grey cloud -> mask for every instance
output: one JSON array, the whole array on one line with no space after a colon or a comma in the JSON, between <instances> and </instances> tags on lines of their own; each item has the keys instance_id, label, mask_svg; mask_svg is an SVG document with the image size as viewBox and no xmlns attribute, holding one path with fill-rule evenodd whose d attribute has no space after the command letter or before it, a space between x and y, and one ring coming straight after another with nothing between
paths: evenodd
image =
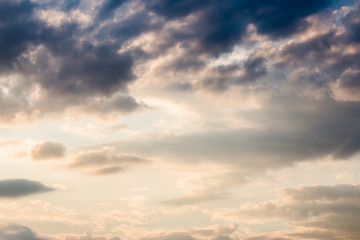
<instances>
[{"instance_id":1,"label":"grey cloud","mask_svg":"<svg viewBox=\"0 0 360 240\"><path fill-rule=\"evenodd\" d=\"M253 84L257 80L265 77L267 73L266 60L264 57L261 57L250 55L246 60L241 63L234 63L226 65L222 65L212 68L210 72L206 74L208 77L203 78L197 86L198 88L212 91L217 92L227 91L230 87L240 85L249 84Z\"/></svg>"},{"instance_id":2,"label":"grey cloud","mask_svg":"<svg viewBox=\"0 0 360 240\"><path fill-rule=\"evenodd\" d=\"M78 237L72 236L68 236L63 240L122 240L118 237L114 237L110 238L93 236L89 233L85 233L84 236Z\"/></svg>"},{"instance_id":3,"label":"grey cloud","mask_svg":"<svg viewBox=\"0 0 360 240\"><path fill-rule=\"evenodd\" d=\"M99 45L95 46L89 43L83 43L80 49L71 49L74 51L68 55L62 56L63 60L57 75L57 79L48 78L44 79L42 83L43 87L54 93L64 94L77 94L86 97L87 94L93 95L102 94L112 94L117 90L126 89L126 84L133 79L133 74L131 69L133 64L131 56L126 54L120 55L116 53L116 48L105 45Z\"/></svg>"},{"instance_id":4,"label":"grey cloud","mask_svg":"<svg viewBox=\"0 0 360 240\"><path fill-rule=\"evenodd\" d=\"M63 158L65 155L66 148L63 144L59 143L48 142L45 142L38 144L33 147L31 152L31 156L33 160L39 160L58 159Z\"/></svg>"},{"instance_id":5,"label":"grey cloud","mask_svg":"<svg viewBox=\"0 0 360 240\"><path fill-rule=\"evenodd\" d=\"M72 108L81 108L92 114L127 113L140 109L144 106L129 95L127 86L136 80L135 67L142 63L164 56L171 47L177 46L183 51L163 68L176 73L190 73L195 75L206 68L205 57L215 57L232 50L235 45L241 42L249 23L253 24L259 33L275 38L286 37L303 29L308 25L303 19L332 5L330 0L304 1L300 4L292 3L281 4L276 1L228 1L224 2L204 1L197 3L189 1L146 1L142 6L146 9L135 10L132 14L121 16L120 20L113 19L114 12L133 7L131 2L120 0L104 0L94 19L94 26L85 29L75 22L63 24L58 27L50 27L36 17L35 12L44 6L28 1L4 1L0 5L0 11L12 16L0 18L2 24L0 30L2 37L0 43L3 47L0 62L0 68L5 69L10 74L20 74L23 79L11 85L8 95L0 95L6 113L1 118L3 122L13 120L20 116L30 120L39 118L51 113L60 113ZM354 38L349 36L356 36L357 29L354 25L357 10L353 10L343 21L348 33L340 37L333 33L300 45L288 46L282 53L282 64L306 60L320 63L319 59L339 57L332 66L320 65L322 72L331 67L335 79L345 71L345 66L356 68L359 57L357 53L352 56L333 56L329 51L331 45ZM203 87L222 92L235 84L252 82L265 76L269 71L265 57L255 56L245 60L241 74L232 75L228 72L223 76L207 76L202 83ZM122 51L129 40L137 39L145 32L153 32L161 38L160 43L146 51L139 46ZM64 12L79 7L80 1L60 2ZM28 96L36 86L43 91L39 99L30 102ZM107 111L91 111L90 107L103 98ZM117 99L124 101L118 105L113 102L114 96L120 93L126 97ZM176 27L166 23L175 23L182 20L182 24ZM182 18L194 14L192 20ZM84 103L90 104L84 107Z\"/></svg>"},{"instance_id":6,"label":"grey cloud","mask_svg":"<svg viewBox=\"0 0 360 240\"><path fill-rule=\"evenodd\" d=\"M0 197L9 198L16 198L34 194L47 192L54 191L54 189L46 186L39 182L30 180L22 179L7 179L5 180L0 180Z\"/></svg>"},{"instance_id":7,"label":"grey cloud","mask_svg":"<svg viewBox=\"0 0 360 240\"><path fill-rule=\"evenodd\" d=\"M95 20L96 20L95 22L104 20L113 16L114 12L117 8L122 7L120 6L128 0L104 0L104 1L101 7L98 12Z\"/></svg>"},{"instance_id":8,"label":"grey cloud","mask_svg":"<svg viewBox=\"0 0 360 240\"><path fill-rule=\"evenodd\" d=\"M230 77L230 79L225 77L209 77L204 79L203 79L200 84L201 84L200 87L201 88L209 90L216 92L219 92L224 91L228 89L232 81L233 83L233 78Z\"/></svg>"},{"instance_id":9,"label":"grey cloud","mask_svg":"<svg viewBox=\"0 0 360 240\"><path fill-rule=\"evenodd\" d=\"M328 239L326 235L338 236L333 239L339 238L350 239L359 239L360 232L356 224L360 221L357 213L360 209L359 201L360 195L360 189L358 185L340 185L332 187L326 186L322 186L295 188L284 189L281 193L282 199L282 203L266 202L257 204L253 207L240 210L238 213L244 216L258 218L278 218L287 220L292 226L309 228L310 232L306 233L291 233L288 235L293 237L297 235L301 237L305 237L313 239Z\"/></svg>"},{"instance_id":10,"label":"grey cloud","mask_svg":"<svg viewBox=\"0 0 360 240\"><path fill-rule=\"evenodd\" d=\"M335 93L335 99L339 100L344 99L347 91L349 95L349 100L356 100L357 89L356 84L350 86L346 89L339 86L334 86L335 84L340 85L340 77L347 75L349 71L357 72L360 60L360 53L358 50L356 41L354 41L354 36L355 32L352 28L359 11L359 5L355 5L352 9L341 21L345 30L344 32L337 29L331 29L330 32L317 34L313 37L304 41L294 41L284 46L275 59L275 66L280 67L281 70L287 72L291 71L298 72L298 69L307 69L308 72L316 73L317 77L314 75L301 79L301 85L305 87L305 91L313 92L318 96L320 90L323 95L330 94L333 90ZM337 51L342 48L352 48L354 51ZM338 92L338 99L335 92ZM329 18L333 17L326 15Z\"/></svg>"},{"instance_id":11,"label":"grey cloud","mask_svg":"<svg viewBox=\"0 0 360 240\"><path fill-rule=\"evenodd\" d=\"M320 100L331 95L331 91L328 87L328 83L330 78L327 73L322 72L317 69L300 68L290 73L287 77L288 90L293 92L298 95L306 97Z\"/></svg>"},{"instance_id":12,"label":"grey cloud","mask_svg":"<svg viewBox=\"0 0 360 240\"><path fill-rule=\"evenodd\" d=\"M187 233L172 233L174 234L162 235L158 236L150 237L141 238L141 240L197 240Z\"/></svg>"},{"instance_id":13,"label":"grey cloud","mask_svg":"<svg viewBox=\"0 0 360 240\"><path fill-rule=\"evenodd\" d=\"M331 89L334 95L334 98L340 101L360 101L360 70L348 69L346 71L341 74L341 75L334 83L331 87Z\"/></svg>"},{"instance_id":14,"label":"grey cloud","mask_svg":"<svg viewBox=\"0 0 360 240\"><path fill-rule=\"evenodd\" d=\"M0 2L0 47L0 69L4 71L4 68L11 68L16 61L20 56L29 46L34 41L38 40L37 32L38 28L38 23L34 20L33 16L33 12L35 5L31 2L27 0L21 1L10 1L4 0Z\"/></svg>"},{"instance_id":15,"label":"grey cloud","mask_svg":"<svg viewBox=\"0 0 360 240\"><path fill-rule=\"evenodd\" d=\"M360 4L358 3L357 3L352 11L344 18L344 22L347 27L348 36L351 42L359 43L360 41L360 25L358 16L360 12Z\"/></svg>"},{"instance_id":16,"label":"grey cloud","mask_svg":"<svg viewBox=\"0 0 360 240\"><path fill-rule=\"evenodd\" d=\"M68 0L66 1L65 2L65 7L64 5L65 10L68 10L73 9L79 7L81 0Z\"/></svg>"},{"instance_id":17,"label":"grey cloud","mask_svg":"<svg viewBox=\"0 0 360 240\"><path fill-rule=\"evenodd\" d=\"M44 238L42 238L38 236L29 228L24 226L12 224L7 224L9 225L0 225L0 239L5 240L47 240Z\"/></svg>"},{"instance_id":18,"label":"grey cloud","mask_svg":"<svg viewBox=\"0 0 360 240\"><path fill-rule=\"evenodd\" d=\"M190 91L194 89L192 84L188 82L176 82L176 83L169 85L169 89L183 91Z\"/></svg>"},{"instance_id":19,"label":"grey cloud","mask_svg":"<svg viewBox=\"0 0 360 240\"><path fill-rule=\"evenodd\" d=\"M106 175L113 174L121 172L124 172L125 170L125 168L124 167L116 166L113 166L109 167L101 168L99 169L94 171L93 174L96 175Z\"/></svg>"},{"instance_id":20,"label":"grey cloud","mask_svg":"<svg viewBox=\"0 0 360 240\"><path fill-rule=\"evenodd\" d=\"M114 22L107 24L99 30L97 36L100 40L106 38L110 37L121 43L123 43L142 34L146 32L159 30L163 23L156 21L146 12L137 12L132 15L122 20Z\"/></svg>"},{"instance_id":21,"label":"grey cloud","mask_svg":"<svg viewBox=\"0 0 360 240\"><path fill-rule=\"evenodd\" d=\"M3 53L0 58L0 68L5 70L8 75L19 74L19 79L8 83L8 94L0 93L6 114L2 114L2 121L11 121L20 116L29 120L44 116L48 113L62 112L72 107L78 107L97 98L104 99L103 101L110 112L128 113L141 107L132 96L127 96L127 85L134 80L135 76L132 70L133 64L133 55L128 52L120 54L116 52L120 49L119 43L110 43L101 41L95 44L81 37L87 34L77 23L67 23L57 27L50 27L36 17L35 10L43 9L41 5L24 0L22 1L0 1L0 12L4 12L3 16L11 15L0 19L2 23L0 29L1 34L0 43ZM30 102L29 97L35 87L41 88L41 96ZM113 102L114 93L122 93L123 98L119 97ZM71 6L66 7L72 8L77 6L79 2L72 2Z\"/></svg>"},{"instance_id":22,"label":"grey cloud","mask_svg":"<svg viewBox=\"0 0 360 240\"><path fill-rule=\"evenodd\" d=\"M146 104L142 102L138 102L136 99L131 96L121 94L119 95L114 94L111 98L104 97L100 98L91 99L89 103L84 105L79 105L79 109L80 109L86 112L93 113L97 113L101 116L102 115L106 115L106 114L119 112L124 113L130 113L139 110L149 108Z\"/></svg>"},{"instance_id":23,"label":"grey cloud","mask_svg":"<svg viewBox=\"0 0 360 240\"><path fill-rule=\"evenodd\" d=\"M173 136L147 141L114 143L113 146L121 150L125 149L155 157L160 156L183 162L219 161L225 163L234 164L245 170L259 172L270 168L274 169L292 165L302 161L315 161L330 155L337 159L345 159L357 153L360 149L358 117L360 113L360 107L357 103L349 102L343 103L328 99L320 101L284 96L274 98L262 107L262 111L245 112L244 114L239 113L239 118L263 125L261 129L243 129L178 136Z\"/></svg>"},{"instance_id":24,"label":"grey cloud","mask_svg":"<svg viewBox=\"0 0 360 240\"><path fill-rule=\"evenodd\" d=\"M279 195L291 199L291 201L301 202L308 201L316 201L321 200L325 201L327 200L332 201L358 199L360 198L360 186L356 185L338 185L334 186L312 186L292 188L283 189L278 191Z\"/></svg>"},{"instance_id":25,"label":"grey cloud","mask_svg":"<svg viewBox=\"0 0 360 240\"><path fill-rule=\"evenodd\" d=\"M267 71L265 63L265 58L259 57L249 57L249 58L244 64L245 75L240 79L243 79L245 81L253 81L257 79L266 75Z\"/></svg>"},{"instance_id":26,"label":"grey cloud","mask_svg":"<svg viewBox=\"0 0 360 240\"><path fill-rule=\"evenodd\" d=\"M120 172L124 172L127 168L132 167L138 165L146 164L150 162L149 160L138 157L134 155L122 154L118 153L114 148L106 147L98 151L93 151L83 152L73 157L73 161L67 166L72 169L77 169L84 170L94 175L105 175L112 174Z\"/></svg>"},{"instance_id":27,"label":"grey cloud","mask_svg":"<svg viewBox=\"0 0 360 240\"><path fill-rule=\"evenodd\" d=\"M230 50L234 45L240 41L246 30L246 26L250 23L255 24L259 32L274 37L283 37L304 29L307 25L304 18L330 6L332 2L323 0L315 1L302 1L300 5L293 2L282 3L275 1L228 1L224 2L218 1L203 1L199 2L185 1L161 1L153 0L146 3L147 7L159 15L171 20L186 16L190 14L196 13L198 19L188 27L192 33L192 38L199 42L199 48L204 52L215 54L215 55Z\"/></svg>"}]
</instances>

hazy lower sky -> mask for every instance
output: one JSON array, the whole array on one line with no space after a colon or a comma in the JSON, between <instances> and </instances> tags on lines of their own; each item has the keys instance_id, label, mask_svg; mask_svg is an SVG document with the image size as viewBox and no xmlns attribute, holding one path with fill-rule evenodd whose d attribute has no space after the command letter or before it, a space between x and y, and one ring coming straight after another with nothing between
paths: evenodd
<instances>
[{"instance_id":1,"label":"hazy lower sky","mask_svg":"<svg viewBox=\"0 0 360 240\"><path fill-rule=\"evenodd\" d=\"M307 240L360 240L360 66L360 1L332 0L98 0L0 0L0 240Z\"/></svg>"}]
</instances>

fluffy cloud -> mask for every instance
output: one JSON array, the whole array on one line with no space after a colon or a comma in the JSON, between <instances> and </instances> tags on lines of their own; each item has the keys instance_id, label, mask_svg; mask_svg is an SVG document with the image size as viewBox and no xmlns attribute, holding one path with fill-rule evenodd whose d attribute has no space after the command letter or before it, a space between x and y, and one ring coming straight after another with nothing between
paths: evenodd
<instances>
[{"instance_id":1,"label":"fluffy cloud","mask_svg":"<svg viewBox=\"0 0 360 240\"><path fill-rule=\"evenodd\" d=\"M46 186L39 182L30 180L22 179L7 179L5 180L0 180L0 197L9 198L16 198L34 194L47 192L54 191L54 189Z\"/></svg>"},{"instance_id":2,"label":"fluffy cloud","mask_svg":"<svg viewBox=\"0 0 360 240\"><path fill-rule=\"evenodd\" d=\"M116 42L111 44L102 42L95 44L87 40L79 40L84 33L84 29L75 22L65 23L56 27L49 26L37 17L37 10L47 7L26 0L21 1L0 1L0 11L5 13L0 20L1 24L0 32L3 37L0 41L2 52L0 62L0 67L7 76L15 76L1 81L4 87L0 93L5 109L10 109L2 115L2 121L13 121L18 122L22 119L35 119L43 116L50 112L55 113L62 112L72 107L84 106L83 102L96 103L100 99L105 108L112 112L130 112L136 110L139 103L127 94L127 85L135 78L132 69L134 61L131 52L126 52L121 54L117 53L120 47ZM115 93L121 93L122 97L113 98ZM71 9L71 5L64 8ZM74 3L75 8L79 3Z\"/></svg>"},{"instance_id":3,"label":"fluffy cloud","mask_svg":"<svg viewBox=\"0 0 360 240\"><path fill-rule=\"evenodd\" d=\"M3 0L0 5L0 11L5 13L1 19L0 34L5 37L0 39L1 51L0 67L9 79L4 78L3 83L5 87L0 93L0 98L5 111L0 120L4 122L18 122L36 119L52 114L74 109L97 115L106 115L110 113L128 113L145 106L128 93L128 86L136 80L137 75L141 75L141 68L168 55L170 50L178 49L182 53L175 55L165 68L178 76L188 71L198 73L209 67L207 57L216 59L225 53L231 52L234 47L247 41L249 26L260 36L266 37L275 42L312 28L312 24L308 17L332 7L332 2L323 0L303 1L299 4L274 1L229 1L225 2L203 1L196 3L189 1L168 1L106 0L90 11L82 7L81 1L63 1L48 3L36 3L27 0L17 1ZM220 76L204 76L202 85L217 89L227 89L229 85L248 84L269 75L268 58L261 56L253 56L240 65L241 70L224 78ZM66 16L73 11L83 11L92 21L86 25L82 25L75 21L60 22L57 26L51 26L39 18L38 12L52 7ZM346 41L357 42L357 8L343 19L346 30ZM283 59L290 54L293 61L298 57L309 54L313 51L327 52L326 45L308 45L300 53L295 51L300 47L288 47L283 54ZM339 35L329 35L330 45L335 41L340 41ZM147 32L159 37L155 39L145 38ZM98 104L105 108L90 107ZM337 61L350 61L343 58ZM129 14L119 14L125 12Z\"/></svg>"},{"instance_id":4,"label":"fluffy cloud","mask_svg":"<svg viewBox=\"0 0 360 240\"><path fill-rule=\"evenodd\" d=\"M43 142L34 146L31 151L31 156L33 160L40 160L57 159L64 158L66 149L64 145L60 143L47 142Z\"/></svg>"}]
</instances>

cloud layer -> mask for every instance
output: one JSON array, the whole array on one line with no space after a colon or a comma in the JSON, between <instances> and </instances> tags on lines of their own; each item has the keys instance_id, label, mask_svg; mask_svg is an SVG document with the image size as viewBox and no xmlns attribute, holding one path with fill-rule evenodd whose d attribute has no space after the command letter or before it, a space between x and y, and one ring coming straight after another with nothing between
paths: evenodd
<instances>
[{"instance_id":1,"label":"cloud layer","mask_svg":"<svg viewBox=\"0 0 360 240\"><path fill-rule=\"evenodd\" d=\"M68 240L108 239L153 240L237 240L359 239L359 176L356 171L360 148L360 1L314 0L292 1L270 0L104 0L100 1L88 0L0 0L0 96L1 168L6 179L0 181L1 220L11 213L10 220L53 235L54 239L64 237ZM28 228L18 225L2 225L0 229L0 239L41 239ZM32 179L38 175L66 189L46 202L22 197L56 190ZM303 181L296 180L295 172L304 169ZM9 179L11 175L23 174L24 179ZM279 172L283 174L268 181L271 175Z\"/></svg>"}]
</instances>

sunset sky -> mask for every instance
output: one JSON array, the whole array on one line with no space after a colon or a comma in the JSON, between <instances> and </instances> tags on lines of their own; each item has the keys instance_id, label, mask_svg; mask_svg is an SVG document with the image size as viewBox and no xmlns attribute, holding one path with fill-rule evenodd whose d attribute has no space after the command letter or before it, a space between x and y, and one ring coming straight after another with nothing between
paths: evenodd
<instances>
[{"instance_id":1,"label":"sunset sky","mask_svg":"<svg viewBox=\"0 0 360 240\"><path fill-rule=\"evenodd\" d=\"M0 0L0 240L304 240L360 240L360 85L360 2L348 0L87 0Z\"/></svg>"}]
</instances>

